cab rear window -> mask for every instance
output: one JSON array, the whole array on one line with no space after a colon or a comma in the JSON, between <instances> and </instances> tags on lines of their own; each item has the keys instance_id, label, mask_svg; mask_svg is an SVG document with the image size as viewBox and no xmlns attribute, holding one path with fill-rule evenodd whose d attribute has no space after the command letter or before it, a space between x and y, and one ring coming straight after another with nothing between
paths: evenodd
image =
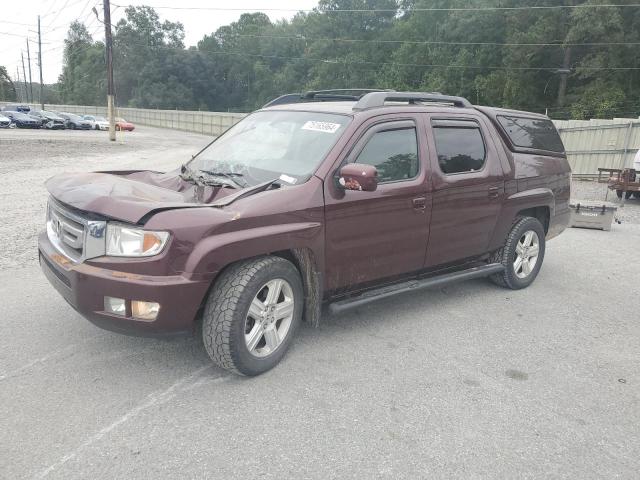
<instances>
[{"instance_id":1,"label":"cab rear window","mask_svg":"<svg viewBox=\"0 0 640 480\"><path fill-rule=\"evenodd\" d=\"M503 129L510 139L514 146L524 148L550 151L551 152L564 153L564 147L556 128L550 120L512 116L501 116L497 117Z\"/></svg>"}]
</instances>

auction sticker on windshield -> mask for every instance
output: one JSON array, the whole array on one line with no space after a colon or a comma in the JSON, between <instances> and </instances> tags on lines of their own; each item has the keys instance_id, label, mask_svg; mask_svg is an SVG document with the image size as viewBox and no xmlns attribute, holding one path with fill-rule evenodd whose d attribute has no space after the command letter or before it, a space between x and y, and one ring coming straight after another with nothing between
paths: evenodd
<instances>
[{"instance_id":1,"label":"auction sticker on windshield","mask_svg":"<svg viewBox=\"0 0 640 480\"><path fill-rule=\"evenodd\" d=\"M302 127L302 129L307 130L323 132L328 133L335 133L339 129L341 125L336 123L325 122L315 121L307 121Z\"/></svg>"}]
</instances>

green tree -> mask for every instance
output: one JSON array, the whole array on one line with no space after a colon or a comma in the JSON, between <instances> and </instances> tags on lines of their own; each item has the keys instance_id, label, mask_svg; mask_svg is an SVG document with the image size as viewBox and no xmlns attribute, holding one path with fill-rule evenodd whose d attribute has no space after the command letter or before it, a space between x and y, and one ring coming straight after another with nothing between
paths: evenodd
<instances>
[{"instance_id":1,"label":"green tree","mask_svg":"<svg viewBox=\"0 0 640 480\"><path fill-rule=\"evenodd\" d=\"M625 68L640 68L640 7L604 4L604 0L536 0L531 6L590 6L586 8L529 9L519 0L320 0L313 12L299 13L290 20L272 21L263 13L242 14L239 19L201 38L196 47L184 48L184 27L179 23L162 20L151 7L126 7L125 17L117 23L114 39L116 92L117 104L142 107L249 111L279 95L311 89L348 88L384 88L431 91L465 96L475 103L544 112L556 117L578 117L622 115L637 116L640 109L640 71ZM65 68L58 87L66 102L104 104L103 44L93 41L83 26L76 22L71 26L65 46Z\"/></svg>"},{"instance_id":2,"label":"green tree","mask_svg":"<svg viewBox=\"0 0 640 480\"><path fill-rule=\"evenodd\" d=\"M16 101L16 91L15 87L4 66L0 66L0 100L7 101Z\"/></svg>"},{"instance_id":3,"label":"green tree","mask_svg":"<svg viewBox=\"0 0 640 480\"><path fill-rule=\"evenodd\" d=\"M63 71L58 81L60 96L63 102L68 103L91 105L96 104L103 104L106 98L105 80L104 45L100 42L94 42L85 25L75 20L70 25L65 42L63 58Z\"/></svg>"}]
</instances>

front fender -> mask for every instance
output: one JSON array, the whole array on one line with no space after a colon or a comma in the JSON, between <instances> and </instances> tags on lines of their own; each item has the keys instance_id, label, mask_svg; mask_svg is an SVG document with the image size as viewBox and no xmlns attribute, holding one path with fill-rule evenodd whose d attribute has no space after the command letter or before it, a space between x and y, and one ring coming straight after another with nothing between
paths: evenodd
<instances>
[{"instance_id":1,"label":"front fender","mask_svg":"<svg viewBox=\"0 0 640 480\"><path fill-rule=\"evenodd\" d=\"M213 235L204 239L197 244L190 254L185 265L185 270L196 277L209 277L219 272L226 266L237 261L274 252L299 248L308 248L312 251L320 266L323 258L322 241L324 237L323 226L320 222L297 222L293 223L263 226Z\"/></svg>"}]
</instances>

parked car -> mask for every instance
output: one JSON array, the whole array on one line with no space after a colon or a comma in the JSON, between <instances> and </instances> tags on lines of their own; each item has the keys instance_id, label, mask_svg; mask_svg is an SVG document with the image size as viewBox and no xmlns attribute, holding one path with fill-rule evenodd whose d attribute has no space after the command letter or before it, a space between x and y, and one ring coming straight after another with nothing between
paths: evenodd
<instances>
[{"instance_id":1,"label":"parked car","mask_svg":"<svg viewBox=\"0 0 640 480\"><path fill-rule=\"evenodd\" d=\"M24 113L19 112L15 111L3 111L2 115L11 119L11 122L18 128L41 128L42 124L40 120L32 117Z\"/></svg>"},{"instance_id":2,"label":"parked car","mask_svg":"<svg viewBox=\"0 0 640 480\"><path fill-rule=\"evenodd\" d=\"M84 115L83 118L91 124L93 129L98 130L109 130L109 124L108 120L100 116Z\"/></svg>"},{"instance_id":3,"label":"parked car","mask_svg":"<svg viewBox=\"0 0 640 480\"><path fill-rule=\"evenodd\" d=\"M135 128L134 124L131 123L122 118L118 117L116 117L115 122L115 129L118 131L122 130L127 131L133 131Z\"/></svg>"},{"instance_id":4,"label":"parked car","mask_svg":"<svg viewBox=\"0 0 640 480\"><path fill-rule=\"evenodd\" d=\"M29 112L29 116L39 119L42 123L42 127L49 129L65 129L65 119L57 115L52 112L40 110L32 110Z\"/></svg>"},{"instance_id":5,"label":"parked car","mask_svg":"<svg viewBox=\"0 0 640 480\"><path fill-rule=\"evenodd\" d=\"M12 120L8 117L4 116L1 112L0 114L0 128L10 128L12 125Z\"/></svg>"},{"instance_id":6,"label":"parked car","mask_svg":"<svg viewBox=\"0 0 640 480\"><path fill-rule=\"evenodd\" d=\"M22 113L27 113L31 110L29 106L28 105L10 104L9 105L5 105L2 109L2 111L16 111Z\"/></svg>"},{"instance_id":7,"label":"parked car","mask_svg":"<svg viewBox=\"0 0 640 480\"><path fill-rule=\"evenodd\" d=\"M72 307L98 326L120 332L161 335L198 331L212 360L223 368L245 375L257 375L275 366L285 354L302 319L317 325L323 303L334 314L397 294L483 276L510 290L530 286L542 266L546 241L562 233L569 221L570 169L561 139L552 122L542 114L471 105L466 99L438 94L379 91L362 94L326 91L282 96L236 124L174 172L124 171L61 174L46 181L49 197L46 230L39 237L39 259L45 275Z\"/></svg>"},{"instance_id":8,"label":"parked car","mask_svg":"<svg viewBox=\"0 0 640 480\"><path fill-rule=\"evenodd\" d=\"M88 130L92 128L91 123L85 120L81 117L75 114L65 112L61 112L57 114L65 120L65 128L70 129L75 129Z\"/></svg>"}]
</instances>

